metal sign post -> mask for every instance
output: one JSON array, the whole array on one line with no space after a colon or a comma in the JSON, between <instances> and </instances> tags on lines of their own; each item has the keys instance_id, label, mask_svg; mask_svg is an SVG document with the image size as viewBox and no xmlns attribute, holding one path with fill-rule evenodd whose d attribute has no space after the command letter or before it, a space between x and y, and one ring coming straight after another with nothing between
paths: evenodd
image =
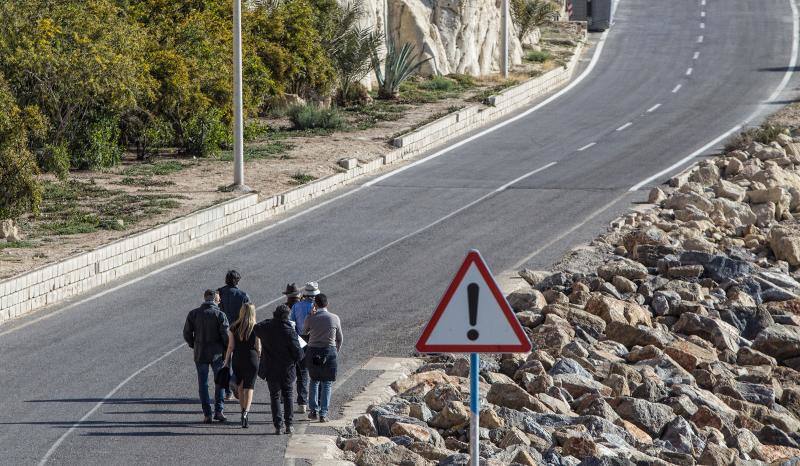
<instances>
[{"instance_id":1,"label":"metal sign post","mask_svg":"<svg viewBox=\"0 0 800 466\"><path fill-rule=\"evenodd\" d=\"M470 465L479 465L479 417L480 413L479 374L479 353L501 353L530 352L531 343L480 254L477 250L470 250L417 342L416 349L421 353L434 353L449 352L470 353Z\"/></svg>"},{"instance_id":2,"label":"metal sign post","mask_svg":"<svg viewBox=\"0 0 800 466\"><path fill-rule=\"evenodd\" d=\"M470 462L471 466L479 466L479 420L480 410L479 387L479 353L471 353L470 356Z\"/></svg>"}]
</instances>

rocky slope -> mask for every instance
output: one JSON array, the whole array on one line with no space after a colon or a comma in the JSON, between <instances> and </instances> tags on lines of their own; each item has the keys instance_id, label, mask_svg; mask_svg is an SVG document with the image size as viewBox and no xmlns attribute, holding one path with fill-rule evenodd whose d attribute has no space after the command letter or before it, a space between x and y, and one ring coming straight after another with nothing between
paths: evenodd
<instances>
[{"instance_id":1,"label":"rocky slope","mask_svg":"<svg viewBox=\"0 0 800 466\"><path fill-rule=\"evenodd\" d=\"M527 286L507 296L535 346L530 354L499 355L482 359L481 464L572 465L800 465L800 277L800 222L800 144L784 133L768 144L745 141L740 149L703 163L650 193L653 209L627 215L591 245L591 251L603 261L591 270L567 269L560 272L522 271ZM360 465L395 464L467 464L468 406L468 362L463 356L441 355L430 358L418 373L393 385L397 394L387 403L371 407L338 441L347 458Z\"/></svg>"}]
</instances>

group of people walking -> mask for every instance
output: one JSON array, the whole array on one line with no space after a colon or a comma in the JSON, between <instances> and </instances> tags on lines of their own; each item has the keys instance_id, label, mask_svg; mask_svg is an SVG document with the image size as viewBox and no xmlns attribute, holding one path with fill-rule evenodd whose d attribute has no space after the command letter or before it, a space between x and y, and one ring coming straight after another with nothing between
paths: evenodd
<instances>
[{"instance_id":1,"label":"group of people walking","mask_svg":"<svg viewBox=\"0 0 800 466\"><path fill-rule=\"evenodd\" d=\"M238 287L241 277L239 273L233 270L226 273L225 286L216 290L205 290L203 304L189 313L184 326L183 335L189 347L193 349L198 378L199 392L205 423L226 422L223 403L238 398L241 410L241 428L248 428L248 419L257 377L266 380L270 396L272 419L276 434L293 432L294 413L307 414L309 419L327 423L330 407L331 387L336 378L338 356L343 340L340 317L328 311L327 295L320 293L318 283L308 282L301 291L295 284L289 284L284 291L286 302L275 309L272 318L257 322L256 307L246 293ZM209 368L212 372L214 387L213 413L209 389ZM295 387L297 408L294 408Z\"/></svg>"}]
</instances>

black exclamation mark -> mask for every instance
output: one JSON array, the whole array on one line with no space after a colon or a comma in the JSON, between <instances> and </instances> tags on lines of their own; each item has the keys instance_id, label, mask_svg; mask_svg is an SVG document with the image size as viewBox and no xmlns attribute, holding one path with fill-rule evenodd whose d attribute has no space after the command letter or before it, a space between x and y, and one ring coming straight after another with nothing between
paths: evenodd
<instances>
[{"instance_id":1,"label":"black exclamation mark","mask_svg":"<svg viewBox=\"0 0 800 466\"><path fill-rule=\"evenodd\" d=\"M479 285L475 283L472 283L467 286L469 314L469 320L470 326L477 326L477 321L479 294L480 289ZM479 332L475 329L470 329L467 333L467 338L472 341L477 340L479 336Z\"/></svg>"}]
</instances>

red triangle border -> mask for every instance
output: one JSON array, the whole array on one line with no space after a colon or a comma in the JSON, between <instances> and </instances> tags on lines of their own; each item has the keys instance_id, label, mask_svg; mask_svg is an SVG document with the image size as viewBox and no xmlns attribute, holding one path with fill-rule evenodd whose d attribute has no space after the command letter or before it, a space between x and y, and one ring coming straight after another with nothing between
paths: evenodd
<instances>
[{"instance_id":1,"label":"red triangle border","mask_svg":"<svg viewBox=\"0 0 800 466\"><path fill-rule=\"evenodd\" d=\"M441 353L445 352L464 353L506 353L527 352L531 351L531 343L525 332L499 288L481 255L477 250L471 250L468 254L439 303L430 320L424 329L416 345L417 351L421 353ZM517 344L500 345L462 344L447 345L427 344L428 340L455 292L472 264L475 264L499 305L519 341Z\"/></svg>"}]
</instances>

